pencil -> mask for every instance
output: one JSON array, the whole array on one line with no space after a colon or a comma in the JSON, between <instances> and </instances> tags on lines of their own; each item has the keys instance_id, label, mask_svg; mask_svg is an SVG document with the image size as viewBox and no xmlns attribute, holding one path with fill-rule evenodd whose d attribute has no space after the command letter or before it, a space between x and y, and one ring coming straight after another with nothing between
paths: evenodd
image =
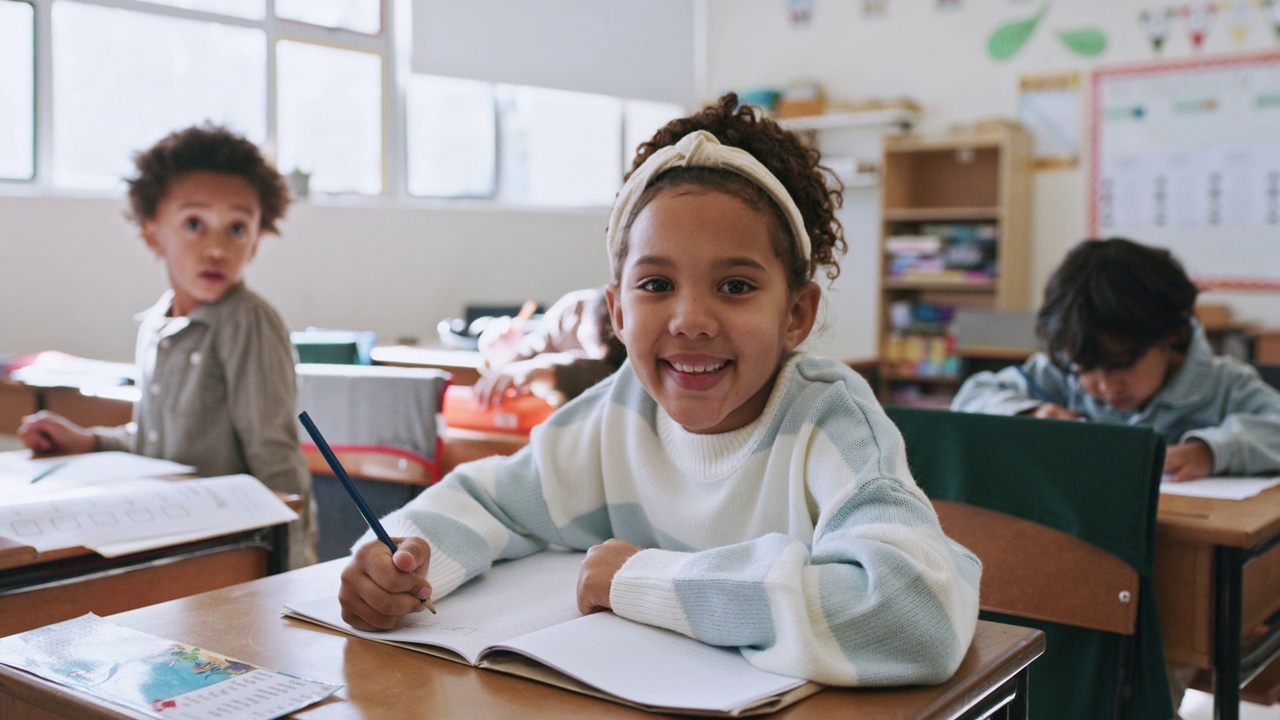
<instances>
[{"instance_id":1,"label":"pencil","mask_svg":"<svg viewBox=\"0 0 1280 720\"><path fill-rule=\"evenodd\" d=\"M64 466L70 461L70 458L65 458L57 462L51 464L36 474L28 483L31 484L38 482Z\"/></svg>"},{"instance_id":2,"label":"pencil","mask_svg":"<svg viewBox=\"0 0 1280 720\"><path fill-rule=\"evenodd\" d=\"M1031 378L1030 374L1021 366L1016 366L1018 371L1026 383L1029 391L1035 398L1045 403L1051 403L1053 402L1041 386Z\"/></svg>"},{"instance_id":3,"label":"pencil","mask_svg":"<svg viewBox=\"0 0 1280 720\"><path fill-rule=\"evenodd\" d=\"M517 314L513 319L512 327L519 330L533 315L536 312L538 304L537 300L532 298L525 301Z\"/></svg>"},{"instance_id":4,"label":"pencil","mask_svg":"<svg viewBox=\"0 0 1280 720\"><path fill-rule=\"evenodd\" d=\"M398 549L351 479L306 411L299 414L300 421L315 443L329 465L357 506L362 515L379 540L390 549L393 554ZM419 601L435 615L437 611L430 598L424 598Z\"/></svg>"}]
</instances>

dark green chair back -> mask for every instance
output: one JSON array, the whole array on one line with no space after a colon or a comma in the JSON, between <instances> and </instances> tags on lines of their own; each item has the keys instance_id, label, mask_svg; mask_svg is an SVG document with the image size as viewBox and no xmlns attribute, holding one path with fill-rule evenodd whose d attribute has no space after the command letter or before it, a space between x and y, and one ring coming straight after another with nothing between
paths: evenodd
<instances>
[{"instance_id":1,"label":"dark green chair back","mask_svg":"<svg viewBox=\"0 0 1280 720\"><path fill-rule=\"evenodd\" d=\"M985 415L886 406L887 413L903 433L909 465L916 481L930 498L977 506L1037 523L1086 541L1132 567L1140 577L1135 633L1125 635L983 610L984 619L1038 628L1046 632L1046 653L1032 664L1030 672L1030 717L1037 720L1136 718L1164 720L1174 717L1152 584L1156 536L1156 514L1164 455L1164 440L1149 428L1099 423Z\"/></svg>"}]
</instances>

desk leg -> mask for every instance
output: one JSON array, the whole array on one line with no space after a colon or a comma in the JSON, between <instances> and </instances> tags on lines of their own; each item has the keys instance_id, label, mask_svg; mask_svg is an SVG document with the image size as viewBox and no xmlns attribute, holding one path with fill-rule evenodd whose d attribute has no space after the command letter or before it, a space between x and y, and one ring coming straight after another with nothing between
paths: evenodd
<instances>
[{"instance_id":1,"label":"desk leg","mask_svg":"<svg viewBox=\"0 0 1280 720\"><path fill-rule=\"evenodd\" d=\"M1027 720L1029 709L1029 670L1024 666L1020 671L983 697L979 699L957 716L957 720Z\"/></svg>"},{"instance_id":2,"label":"desk leg","mask_svg":"<svg viewBox=\"0 0 1280 720\"><path fill-rule=\"evenodd\" d=\"M1243 567L1248 557L1247 550L1220 546L1215 549L1215 607L1213 660L1214 720L1238 720L1240 701L1242 583Z\"/></svg>"},{"instance_id":3,"label":"desk leg","mask_svg":"<svg viewBox=\"0 0 1280 720\"><path fill-rule=\"evenodd\" d=\"M289 523L283 523L271 527L269 531L271 550L268 554L267 565L267 574L272 575L282 573L289 569L290 550L289 535Z\"/></svg>"}]
</instances>

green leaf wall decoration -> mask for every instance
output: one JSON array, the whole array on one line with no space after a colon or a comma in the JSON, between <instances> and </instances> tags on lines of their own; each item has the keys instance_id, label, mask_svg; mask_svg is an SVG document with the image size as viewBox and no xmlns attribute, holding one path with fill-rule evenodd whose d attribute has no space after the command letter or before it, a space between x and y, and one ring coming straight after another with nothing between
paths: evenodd
<instances>
[{"instance_id":1,"label":"green leaf wall decoration","mask_svg":"<svg viewBox=\"0 0 1280 720\"><path fill-rule=\"evenodd\" d=\"M1017 53L1029 39L1047 10L1048 5L1044 5L1034 16L1029 19L1011 22L997 29L990 37L987 44L988 53L995 60L1005 60Z\"/></svg>"},{"instance_id":2,"label":"green leaf wall decoration","mask_svg":"<svg viewBox=\"0 0 1280 720\"><path fill-rule=\"evenodd\" d=\"M1086 28L1072 31L1060 31L1058 35L1062 42L1072 51L1081 56L1092 57L1099 55L1105 51L1107 44L1107 38L1103 32L1095 28Z\"/></svg>"}]
</instances>

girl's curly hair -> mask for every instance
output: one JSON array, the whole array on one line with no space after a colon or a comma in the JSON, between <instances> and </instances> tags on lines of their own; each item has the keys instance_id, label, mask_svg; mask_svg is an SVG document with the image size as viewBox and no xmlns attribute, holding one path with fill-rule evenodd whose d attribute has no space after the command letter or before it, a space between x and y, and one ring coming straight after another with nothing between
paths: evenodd
<instances>
[{"instance_id":1,"label":"girl's curly hair","mask_svg":"<svg viewBox=\"0 0 1280 720\"><path fill-rule=\"evenodd\" d=\"M807 261L802 257L783 213L767 192L748 179L730 171L699 167L678 167L665 171L644 191L627 226L614 261L615 272L627 250L627 235L635 215L662 190L685 185L705 186L739 197L752 206L766 210L776 220L775 250L788 268L789 286L796 290L812 280L819 266L825 266L827 279L834 280L840 273L838 256L848 251L841 224L834 211L841 206L843 186L831 171L819 164L819 153L772 120L760 117L752 107L740 104L736 93L727 93L715 103L689 116L669 122L648 141L639 146L628 177L659 149L672 145L694 130L705 130L713 134L723 145L737 147L751 154L781 182L799 209L811 241L811 258Z\"/></svg>"},{"instance_id":2,"label":"girl's curly hair","mask_svg":"<svg viewBox=\"0 0 1280 720\"><path fill-rule=\"evenodd\" d=\"M252 187L261 207L260 232L265 233L278 233L276 222L284 216L291 198L287 182L254 143L222 126L204 124L173 132L148 149L135 155L137 174L128 180L129 216L136 223L155 218L158 206L177 179L193 172L206 171L240 177Z\"/></svg>"}]
</instances>

